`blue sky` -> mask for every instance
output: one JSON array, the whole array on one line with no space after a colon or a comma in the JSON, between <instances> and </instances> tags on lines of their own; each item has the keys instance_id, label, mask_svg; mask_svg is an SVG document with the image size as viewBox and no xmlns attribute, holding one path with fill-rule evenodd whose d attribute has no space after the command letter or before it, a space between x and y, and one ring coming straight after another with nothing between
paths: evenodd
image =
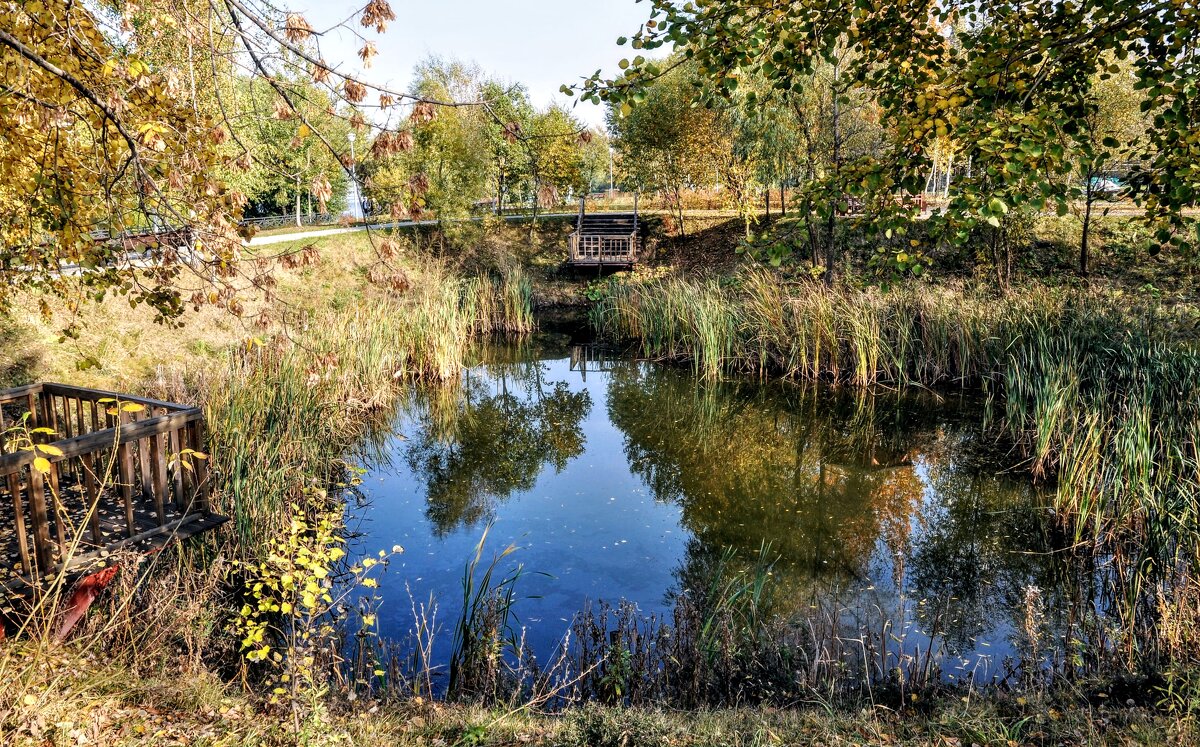
<instances>
[{"instance_id":1,"label":"blue sky","mask_svg":"<svg viewBox=\"0 0 1200 747\"><path fill-rule=\"evenodd\" d=\"M616 46L617 37L631 35L648 18L649 5L631 0L389 0L397 18L383 35L353 25L378 44L379 55L364 78L406 88L415 63L432 54L473 62L503 80L525 83L535 104L541 106L564 99L557 89L599 69L612 73L630 48ZM364 5L364 0L343 1L293 0L288 6L303 13L315 29L323 30L336 24ZM324 37L321 49L327 60L359 65L356 54L361 42L345 32ZM590 104L579 104L575 110L578 117L594 124L603 124L603 109Z\"/></svg>"}]
</instances>

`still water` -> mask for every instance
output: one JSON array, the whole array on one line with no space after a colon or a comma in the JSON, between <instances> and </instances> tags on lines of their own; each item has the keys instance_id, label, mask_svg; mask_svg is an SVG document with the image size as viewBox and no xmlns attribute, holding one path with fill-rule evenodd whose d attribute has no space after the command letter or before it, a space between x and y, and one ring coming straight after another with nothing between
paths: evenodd
<instances>
[{"instance_id":1,"label":"still water","mask_svg":"<svg viewBox=\"0 0 1200 747\"><path fill-rule=\"evenodd\" d=\"M1063 575L1050 548L1047 494L1035 488L1028 475L1004 469L1015 459L983 432L983 404L959 395L877 393L873 396L782 383L700 382L684 370L627 359L547 336L519 347L488 350L452 387L415 390L398 409L393 435L374 457L350 524L359 534L353 546L366 555L400 543L405 549L381 580L380 633L402 643L414 628L414 603L437 604L435 661L449 656L453 626L461 609L463 568L489 524L485 560L511 543L521 548L502 565L524 565L515 611L532 651L544 659L555 651L579 610L598 600L633 602L644 613L669 615L673 598L729 550L748 563L765 553L775 562L770 580L780 613L798 620L818 609L832 609L848 627L886 618L895 645L928 648L933 638L945 677L993 676L1016 651L1030 586L1045 590L1050 607Z\"/></svg>"}]
</instances>

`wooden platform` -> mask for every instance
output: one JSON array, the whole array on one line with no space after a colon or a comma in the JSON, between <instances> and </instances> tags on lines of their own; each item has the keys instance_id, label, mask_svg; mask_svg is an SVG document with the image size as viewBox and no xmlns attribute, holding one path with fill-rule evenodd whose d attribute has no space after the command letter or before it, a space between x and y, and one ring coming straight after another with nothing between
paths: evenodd
<instances>
[{"instance_id":1,"label":"wooden platform","mask_svg":"<svg viewBox=\"0 0 1200 747\"><path fill-rule=\"evenodd\" d=\"M116 393L47 383L0 391L0 579L0 589L15 590L60 572L75 573L99 567L117 550L153 551L176 539L210 529L226 521L210 511L208 458L204 450L204 418L201 409Z\"/></svg>"},{"instance_id":2,"label":"wooden platform","mask_svg":"<svg viewBox=\"0 0 1200 747\"><path fill-rule=\"evenodd\" d=\"M639 261L644 242L642 237L643 227L639 222L638 213L598 213L584 214L582 207L576 230L570 235L568 264L577 267L631 267Z\"/></svg>"}]
</instances>

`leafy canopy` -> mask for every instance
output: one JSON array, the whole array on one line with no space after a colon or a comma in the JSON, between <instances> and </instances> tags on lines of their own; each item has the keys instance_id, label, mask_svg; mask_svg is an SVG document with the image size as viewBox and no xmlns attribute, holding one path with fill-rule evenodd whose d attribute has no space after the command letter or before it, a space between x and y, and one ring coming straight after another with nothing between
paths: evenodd
<instances>
[{"instance_id":1,"label":"leafy canopy","mask_svg":"<svg viewBox=\"0 0 1200 747\"><path fill-rule=\"evenodd\" d=\"M1184 0L1072 2L1053 0L800 0L651 1L650 19L628 42L639 54L621 62L621 77L591 76L578 89L585 100L611 102L625 115L646 98L646 86L683 62L695 65L709 85L703 97L732 97L751 80L768 80L767 96L799 89L821 61L844 60L848 85L873 92L892 141L888 151L856 163L858 188L879 202L880 228L896 224L902 211L882 209L896 190L918 192L933 160L933 143L940 138L956 142L977 167L970 178L957 183L940 230L948 240L958 240L979 226L1000 230L1012 208L1067 210L1068 192L1061 177L1072 169L1067 149L1085 141L1090 80L1117 72L1114 61L1131 60L1137 88L1145 93L1142 109L1154 115L1145 135L1145 152L1128 154L1137 164L1133 181L1148 218L1157 224L1159 241L1187 249L1195 239L1182 208L1194 205L1200 192L1200 99L1200 56L1196 55L1200 8ZM665 63L642 54L674 44L678 56Z\"/></svg>"}]
</instances>

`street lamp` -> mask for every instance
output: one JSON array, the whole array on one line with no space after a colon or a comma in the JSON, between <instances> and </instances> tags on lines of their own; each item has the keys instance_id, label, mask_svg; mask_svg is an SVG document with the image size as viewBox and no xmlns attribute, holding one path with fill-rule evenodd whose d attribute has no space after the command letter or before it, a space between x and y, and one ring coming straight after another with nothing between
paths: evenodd
<instances>
[{"instance_id":1,"label":"street lamp","mask_svg":"<svg viewBox=\"0 0 1200 747\"><path fill-rule=\"evenodd\" d=\"M609 198L611 202L615 197L614 161L614 149L610 144L609 148L610 162L610 181Z\"/></svg>"},{"instance_id":2,"label":"street lamp","mask_svg":"<svg viewBox=\"0 0 1200 747\"><path fill-rule=\"evenodd\" d=\"M361 203L357 182L355 166L356 162L355 147L356 134L353 132L349 132L348 137L351 153L351 166L347 169L351 184L351 199L350 212L353 219L358 220L363 219Z\"/></svg>"}]
</instances>

